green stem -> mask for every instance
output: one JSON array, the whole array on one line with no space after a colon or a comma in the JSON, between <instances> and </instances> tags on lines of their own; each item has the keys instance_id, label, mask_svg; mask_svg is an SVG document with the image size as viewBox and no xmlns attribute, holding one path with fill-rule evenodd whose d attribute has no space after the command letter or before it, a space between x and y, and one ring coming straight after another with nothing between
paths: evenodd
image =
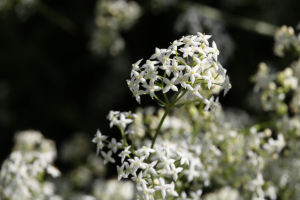
<instances>
[{"instance_id":1,"label":"green stem","mask_svg":"<svg viewBox=\"0 0 300 200\"><path fill-rule=\"evenodd\" d=\"M118 127L120 131L122 136L123 142L126 146L129 146L126 139L124 132L121 127L120 124Z\"/></svg>"},{"instance_id":2,"label":"green stem","mask_svg":"<svg viewBox=\"0 0 300 200\"><path fill-rule=\"evenodd\" d=\"M159 124L156 130L156 132L151 145L151 148L153 148L158 134L165 119L169 112L171 108L171 107L172 106L168 105L162 118L161 119ZM149 157L148 161L150 159L150 155Z\"/></svg>"},{"instance_id":3,"label":"green stem","mask_svg":"<svg viewBox=\"0 0 300 200\"><path fill-rule=\"evenodd\" d=\"M161 100L155 95L154 94L155 99L156 99L165 106L166 106L166 103Z\"/></svg>"}]
</instances>

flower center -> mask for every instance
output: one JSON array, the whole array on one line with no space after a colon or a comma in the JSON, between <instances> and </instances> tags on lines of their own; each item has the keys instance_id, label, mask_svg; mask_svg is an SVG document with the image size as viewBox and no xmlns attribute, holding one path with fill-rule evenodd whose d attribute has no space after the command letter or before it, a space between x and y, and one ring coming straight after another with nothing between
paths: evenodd
<instances>
[{"instance_id":1,"label":"flower center","mask_svg":"<svg viewBox=\"0 0 300 200\"><path fill-rule=\"evenodd\" d=\"M142 192L145 194L147 194L147 191L145 190Z\"/></svg>"},{"instance_id":2,"label":"flower center","mask_svg":"<svg viewBox=\"0 0 300 200\"><path fill-rule=\"evenodd\" d=\"M173 86L172 82L171 84L170 82L169 86Z\"/></svg>"},{"instance_id":3,"label":"flower center","mask_svg":"<svg viewBox=\"0 0 300 200\"><path fill-rule=\"evenodd\" d=\"M137 162L136 165L139 166L140 164L140 162Z\"/></svg>"},{"instance_id":4,"label":"flower center","mask_svg":"<svg viewBox=\"0 0 300 200\"><path fill-rule=\"evenodd\" d=\"M174 67L174 70L177 70L177 67Z\"/></svg>"},{"instance_id":5,"label":"flower center","mask_svg":"<svg viewBox=\"0 0 300 200\"><path fill-rule=\"evenodd\" d=\"M154 90L154 87L152 85L150 89L153 90Z\"/></svg>"},{"instance_id":6,"label":"flower center","mask_svg":"<svg viewBox=\"0 0 300 200\"><path fill-rule=\"evenodd\" d=\"M192 71L191 70L191 74L194 74L196 72Z\"/></svg>"},{"instance_id":7,"label":"flower center","mask_svg":"<svg viewBox=\"0 0 300 200\"><path fill-rule=\"evenodd\" d=\"M163 185L162 187L163 191L165 188Z\"/></svg>"}]
</instances>

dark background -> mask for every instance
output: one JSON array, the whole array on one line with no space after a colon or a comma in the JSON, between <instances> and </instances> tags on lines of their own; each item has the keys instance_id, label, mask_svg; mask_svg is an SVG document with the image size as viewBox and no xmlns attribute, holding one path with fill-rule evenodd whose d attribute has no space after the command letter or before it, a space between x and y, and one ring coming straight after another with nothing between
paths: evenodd
<instances>
[{"instance_id":1,"label":"dark background","mask_svg":"<svg viewBox=\"0 0 300 200\"><path fill-rule=\"evenodd\" d=\"M25 19L20 17L15 11L14 7L1 11L0 18L0 164L8 156L12 149L14 132L30 129L39 130L48 138L55 140L58 147L62 141L68 139L72 133L80 131L85 132L92 138L98 128L106 135L113 135L116 129L110 130L106 116L110 110L133 111L139 106L129 90L125 80L129 78L131 68L131 64L142 58L146 59L154 53L155 47L167 48L172 41L180 38L182 34L175 31L174 27L177 19L182 13L182 8L177 4L158 12L151 9L148 1L137 1L143 9L143 14L131 29L120 33L126 42L125 50L117 56L101 56L94 53L88 48L94 26L94 13L96 1L52 0L42 0L43 4L49 9L70 20L76 26L72 32L65 30L43 12L33 9L31 14ZM279 70L285 68L293 58L278 58L273 53L274 37L264 35L235 26L233 22L216 22L223 24L232 39L234 46L234 50L223 65L227 69L233 87L224 98L220 95L223 108L236 107L246 110L250 114L254 114L247 103L246 98L253 86L249 80L256 70L259 62L264 61L268 62ZM286 25L295 27L299 23L300 11L300 1L292 0L274 0L256 1L244 0L238 1L228 0L222 1L214 0L206 1L189 1L213 7L238 18L247 18L267 22L277 26ZM151 98L142 96L141 106L157 105ZM213 39L218 45L218 39L213 34ZM184 31L183 34L197 34Z\"/></svg>"}]
</instances>

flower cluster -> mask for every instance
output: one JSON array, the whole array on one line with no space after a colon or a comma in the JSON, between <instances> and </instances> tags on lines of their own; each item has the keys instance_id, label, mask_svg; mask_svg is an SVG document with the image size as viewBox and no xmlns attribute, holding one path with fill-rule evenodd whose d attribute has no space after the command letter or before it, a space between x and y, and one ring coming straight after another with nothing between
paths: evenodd
<instances>
[{"instance_id":1,"label":"flower cluster","mask_svg":"<svg viewBox=\"0 0 300 200\"><path fill-rule=\"evenodd\" d=\"M294 30L292 27L282 26L276 31L275 36L275 45L274 50L276 55L280 56L284 56L284 52L287 50L294 51L299 54L300 52L300 35L295 35Z\"/></svg>"},{"instance_id":2,"label":"flower cluster","mask_svg":"<svg viewBox=\"0 0 300 200\"><path fill-rule=\"evenodd\" d=\"M101 55L105 55L107 50L108 50L111 55L116 55L125 48L125 41L120 35L120 31L129 29L136 21L139 17L141 13L140 6L134 1L117 0L115 1L105 0L97 1L95 15L95 22L97 26L96 30L93 32L92 37L90 44L92 50Z\"/></svg>"},{"instance_id":3,"label":"flower cluster","mask_svg":"<svg viewBox=\"0 0 300 200\"><path fill-rule=\"evenodd\" d=\"M6 199L44 199L52 197L55 198L54 192L55 186L50 182L42 182L44 175L49 174L55 178L60 176L60 171L52 165L56 156L55 142L45 139L41 133L37 131L22 131L15 135L15 145L14 150L2 165L0 175L0 197Z\"/></svg>"},{"instance_id":4,"label":"flower cluster","mask_svg":"<svg viewBox=\"0 0 300 200\"><path fill-rule=\"evenodd\" d=\"M173 91L179 93L187 93L186 99L197 98L195 99L201 100L213 110L218 110L219 104L205 98L201 95L205 89L209 90L215 86L221 86L224 90L224 96L231 87L229 78L226 74L227 70L218 62L219 51L215 42L212 42L211 48L208 41L212 35L206 35L198 32L196 36L190 35L174 41L167 49L162 49L156 48L154 53L145 64L141 65L142 59L132 65L131 79L126 82L138 102L140 103L140 95L145 94L149 94L153 100L154 96L160 103L165 105L169 103L166 98L166 102L161 101L155 94L156 91L162 90L164 94L172 90ZM174 103L180 99L180 96ZM223 81L219 83L216 81Z\"/></svg>"}]
</instances>

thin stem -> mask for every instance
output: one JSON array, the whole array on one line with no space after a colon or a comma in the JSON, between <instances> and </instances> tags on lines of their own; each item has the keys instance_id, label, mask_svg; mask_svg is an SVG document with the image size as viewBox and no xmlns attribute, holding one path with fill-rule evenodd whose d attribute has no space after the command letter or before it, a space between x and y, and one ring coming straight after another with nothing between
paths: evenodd
<instances>
[{"instance_id":1,"label":"thin stem","mask_svg":"<svg viewBox=\"0 0 300 200\"><path fill-rule=\"evenodd\" d=\"M180 106L186 104L197 102L200 102L200 99L196 100L191 101L178 104L173 105L175 106Z\"/></svg>"},{"instance_id":2,"label":"thin stem","mask_svg":"<svg viewBox=\"0 0 300 200\"><path fill-rule=\"evenodd\" d=\"M154 96L159 102L165 106L166 106L166 103L161 100L155 95Z\"/></svg>"},{"instance_id":3,"label":"thin stem","mask_svg":"<svg viewBox=\"0 0 300 200\"><path fill-rule=\"evenodd\" d=\"M124 132L121 127L120 124L118 127L121 133L123 141L126 146L128 146L128 145Z\"/></svg>"},{"instance_id":4,"label":"thin stem","mask_svg":"<svg viewBox=\"0 0 300 200\"><path fill-rule=\"evenodd\" d=\"M158 134L165 119L169 112L171 108L172 107L168 106L167 107L163 116L161 119L159 124L156 130L156 132L151 145L151 148L153 148Z\"/></svg>"},{"instance_id":5,"label":"thin stem","mask_svg":"<svg viewBox=\"0 0 300 200\"><path fill-rule=\"evenodd\" d=\"M192 140L192 144L196 143L195 142L196 137L198 132L199 127L199 123L197 120L194 125L193 133ZM202 110L203 110L204 104L205 103L200 103L198 111L199 116L200 115Z\"/></svg>"}]
</instances>

